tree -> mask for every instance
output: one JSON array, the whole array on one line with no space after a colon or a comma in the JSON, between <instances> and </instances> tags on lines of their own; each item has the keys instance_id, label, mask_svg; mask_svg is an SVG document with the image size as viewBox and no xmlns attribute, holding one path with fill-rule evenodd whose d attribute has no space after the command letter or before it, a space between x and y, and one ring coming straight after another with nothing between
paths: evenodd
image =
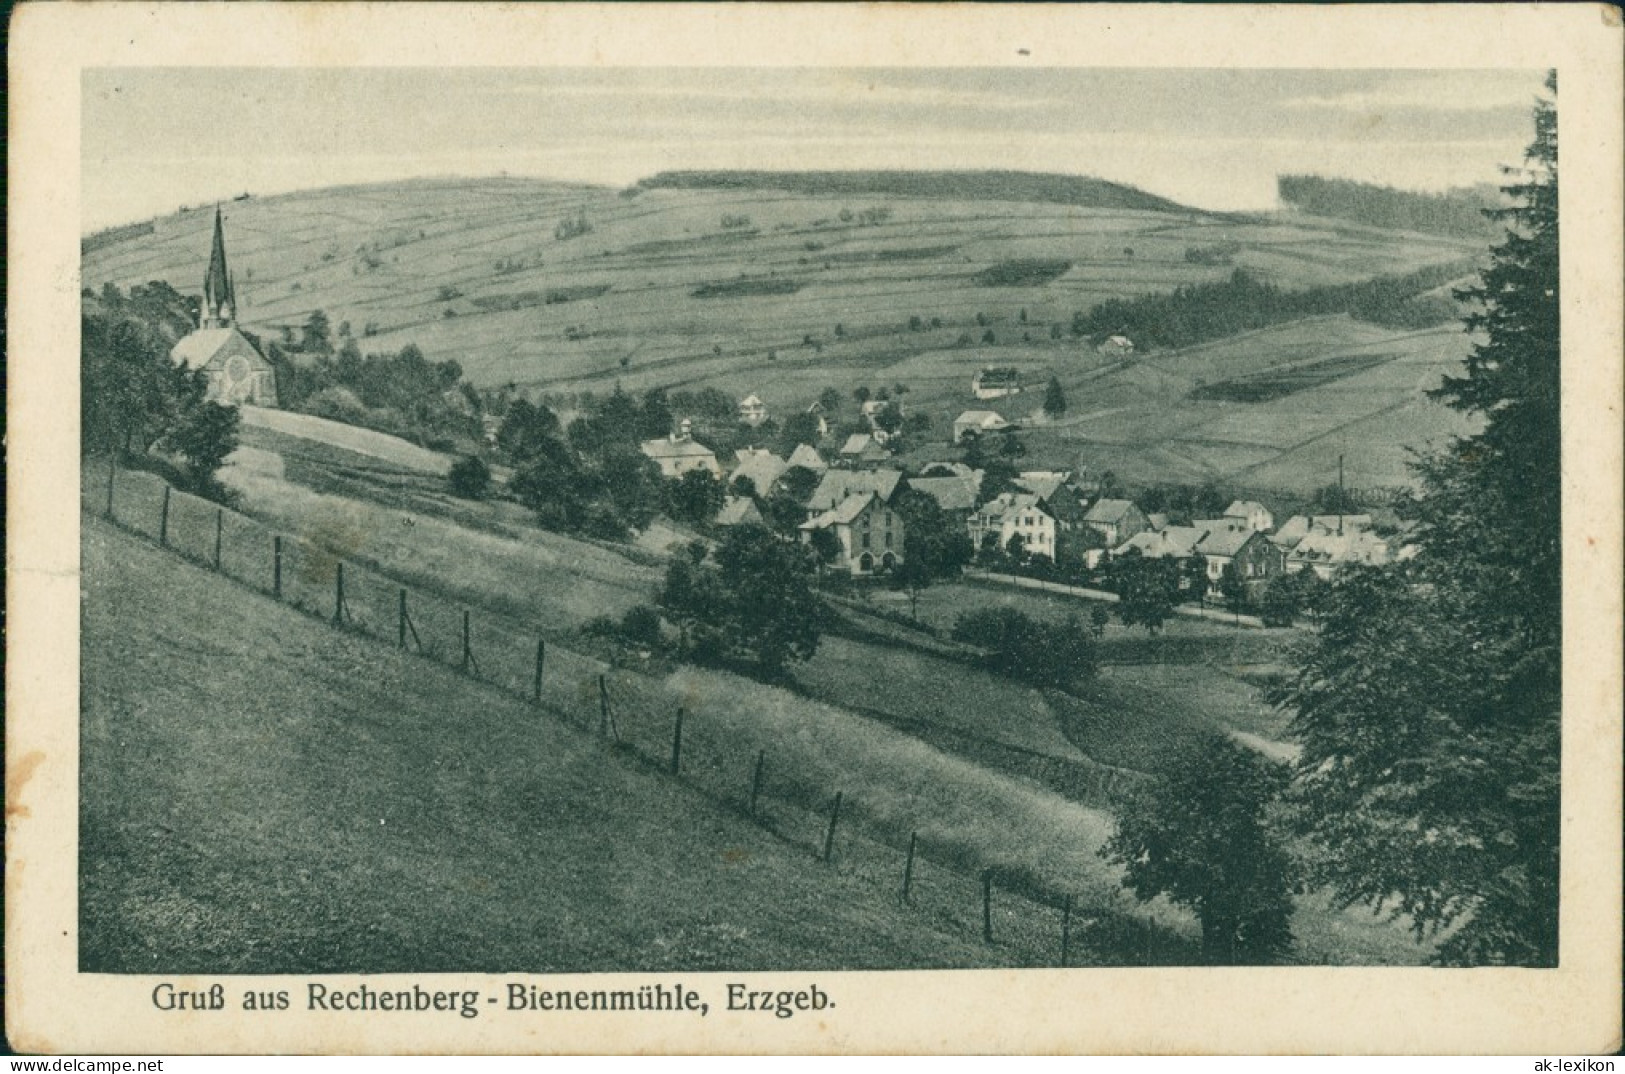
<instances>
[{"instance_id":1,"label":"tree","mask_svg":"<svg viewBox=\"0 0 1625 1074\"><path fill-rule=\"evenodd\" d=\"M1059 381L1058 377L1052 376L1046 388L1043 403L1043 411L1050 418L1058 418L1064 414L1067 408L1067 403L1063 389Z\"/></svg>"},{"instance_id":2,"label":"tree","mask_svg":"<svg viewBox=\"0 0 1625 1074\"><path fill-rule=\"evenodd\" d=\"M1289 771L1214 729L1182 740L1151 786L1132 792L1118 813L1116 831L1102 849L1102 857L1125 866L1124 884L1143 901L1162 895L1194 911L1201 925L1203 960L1216 965L1266 964L1278 961L1291 948L1291 892L1296 882L1295 867L1269 822L1269 806L1289 783Z\"/></svg>"},{"instance_id":3,"label":"tree","mask_svg":"<svg viewBox=\"0 0 1625 1074\"><path fill-rule=\"evenodd\" d=\"M667 391L662 388L654 388L645 393L639 413L637 425L639 438L646 440L660 439L668 436L673 431L673 415L667 397Z\"/></svg>"},{"instance_id":4,"label":"tree","mask_svg":"<svg viewBox=\"0 0 1625 1074\"><path fill-rule=\"evenodd\" d=\"M497 434L496 441L499 448L514 462L523 463L537 458L547 451L550 444L557 443L561 432L558 419L548 407L535 405L522 397L512 401Z\"/></svg>"},{"instance_id":5,"label":"tree","mask_svg":"<svg viewBox=\"0 0 1625 1074\"><path fill-rule=\"evenodd\" d=\"M786 418L780 432L777 445L781 454L786 456L792 452L801 444L815 444L819 441L818 419L816 415L806 411L799 411L791 414Z\"/></svg>"},{"instance_id":6,"label":"tree","mask_svg":"<svg viewBox=\"0 0 1625 1074\"><path fill-rule=\"evenodd\" d=\"M1037 685L1064 688L1096 674L1095 640L1074 614L1057 623L1037 620L1010 608L991 608L962 614L956 620L952 635L954 639L986 649L988 668L998 673Z\"/></svg>"},{"instance_id":7,"label":"tree","mask_svg":"<svg viewBox=\"0 0 1625 1074\"><path fill-rule=\"evenodd\" d=\"M819 405L825 413L826 417L833 416L839 408L842 400L840 391L833 387L827 387L820 392L818 399Z\"/></svg>"},{"instance_id":8,"label":"tree","mask_svg":"<svg viewBox=\"0 0 1625 1074\"><path fill-rule=\"evenodd\" d=\"M483 499L488 490L492 474L487 464L477 456L465 456L457 461L451 468L449 474L449 487L452 494L461 498L474 500Z\"/></svg>"},{"instance_id":9,"label":"tree","mask_svg":"<svg viewBox=\"0 0 1625 1074\"><path fill-rule=\"evenodd\" d=\"M865 386L860 386L853 391L853 398L860 406L870 400L871 396L871 392L869 388Z\"/></svg>"},{"instance_id":10,"label":"tree","mask_svg":"<svg viewBox=\"0 0 1625 1074\"><path fill-rule=\"evenodd\" d=\"M332 349L329 319L323 310L317 309L310 314L302 328L301 351L324 354L331 353Z\"/></svg>"},{"instance_id":11,"label":"tree","mask_svg":"<svg viewBox=\"0 0 1625 1074\"><path fill-rule=\"evenodd\" d=\"M901 561L891 577L891 585L907 593L910 600L911 618L917 618L917 603L920 594L936 580L957 576L972 558L973 550L969 536L964 526L942 510L931 496L914 489L906 489L894 500L894 509L902 520L904 531Z\"/></svg>"},{"instance_id":12,"label":"tree","mask_svg":"<svg viewBox=\"0 0 1625 1074\"><path fill-rule=\"evenodd\" d=\"M809 659L818 648L821 605L811 588L812 558L802 547L782 540L761 526L744 525L731 528L716 553L718 568L713 570L679 556L669 564L659 604L688 640L690 656L750 661L766 677L779 677L788 662Z\"/></svg>"},{"instance_id":13,"label":"tree","mask_svg":"<svg viewBox=\"0 0 1625 1074\"><path fill-rule=\"evenodd\" d=\"M1314 879L1329 886L1344 903L1364 903L1408 915L1419 933L1459 925L1435 956L1446 964L1556 965L1558 951L1559 799L1562 646L1557 132L1554 102L1536 105L1528 174L1505 188L1515 207L1495 213L1510 225L1476 285L1460 295L1479 306L1465 321L1476 340L1461 375L1447 378L1436 395L1451 406L1480 418L1482 429L1419 463L1420 494L1405 507L1415 520L1416 557L1386 567L1344 571L1325 597L1321 628L1298 656L1296 673L1276 696L1294 712L1293 733L1303 748L1295 785L1299 828L1315 852Z\"/></svg>"},{"instance_id":14,"label":"tree","mask_svg":"<svg viewBox=\"0 0 1625 1074\"><path fill-rule=\"evenodd\" d=\"M1301 609L1300 588L1295 580L1304 573L1313 574L1313 570L1305 570L1295 575L1281 574L1271 579L1264 588L1260 602L1260 614L1263 624L1268 627L1292 626Z\"/></svg>"},{"instance_id":15,"label":"tree","mask_svg":"<svg viewBox=\"0 0 1625 1074\"><path fill-rule=\"evenodd\" d=\"M1098 641L1104 636L1109 620L1109 614L1104 606L1097 604L1090 610L1090 627L1092 636Z\"/></svg>"},{"instance_id":16,"label":"tree","mask_svg":"<svg viewBox=\"0 0 1625 1074\"><path fill-rule=\"evenodd\" d=\"M192 490L207 495L220 493L215 484L215 474L238 445L240 413L237 407L198 400L184 410L179 421L160 441L160 446L181 456L185 463L185 472Z\"/></svg>"},{"instance_id":17,"label":"tree","mask_svg":"<svg viewBox=\"0 0 1625 1074\"><path fill-rule=\"evenodd\" d=\"M725 495L723 485L702 468L686 471L678 480L666 482L669 508L674 516L683 521L697 525L710 522L721 508Z\"/></svg>"},{"instance_id":18,"label":"tree","mask_svg":"<svg viewBox=\"0 0 1625 1074\"><path fill-rule=\"evenodd\" d=\"M891 400L874 415L874 424L877 429L889 435L894 434L902 427L904 420L900 405L897 401Z\"/></svg>"},{"instance_id":19,"label":"tree","mask_svg":"<svg viewBox=\"0 0 1625 1074\"><path fill-rule=\"evenodd\" d=\"M1224 564L1220 571L1219 586L1221 594L1228 608L1238 615L1250 605L1249 592L1245 581L1235 562L1231 561Z\"/></svg>"},{"instance_id":20,"label":"tree","mask_svg":"<svg viewBox=\"0 0 1625 1074\"><path fill-rule=\"evenodd\" d=\"M1154 559L1132 556L1119 560L1116 570L1119 597L1118 616L1125 626L1144 626L1150 634L1156 634L1167 619L1172 616L1178 593L1178 569L1173 560L1168 558Z\"/></svg>"}]
</instances>

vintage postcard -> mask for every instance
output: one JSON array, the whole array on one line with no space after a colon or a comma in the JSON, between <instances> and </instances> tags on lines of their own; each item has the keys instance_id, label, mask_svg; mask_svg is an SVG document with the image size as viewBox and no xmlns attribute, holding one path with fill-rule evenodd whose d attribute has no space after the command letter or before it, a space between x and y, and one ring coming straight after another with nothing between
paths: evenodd
<instances>
[{"instance_id":1,"label":"vintage postcard","mask_svg":"<svg viewBox=\"0 0 1625 1074\"><path fill-rule=\"evenodd\" d=\"M23 5L12 33L6 1003L11 1046L37 1052L1599 1052L1620 1046L1621 25L1608 6L253 5Z\"/></svg>"}]
</instances>

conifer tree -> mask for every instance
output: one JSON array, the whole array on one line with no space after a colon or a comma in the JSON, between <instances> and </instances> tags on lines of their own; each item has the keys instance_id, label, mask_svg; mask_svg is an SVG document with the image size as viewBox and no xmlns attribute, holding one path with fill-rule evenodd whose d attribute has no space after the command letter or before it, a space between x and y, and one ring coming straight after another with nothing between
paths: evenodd
<instances>
[{"instance_id":1,"label":"conifer tree","mask_svg":"<svg viewBox=\"0 0 1625 1074\"><path fill-rule=\"evenodd\" d=\"M1555 103L1543 100L1536 105L1527 174L1503 189L1516 204L1496 215L1510 226L1477 284L1459 296L1478 305L1466 322L1476 341L1461 375L1446 379L1435 397L1482 420L1482 428L1419 465L1420 493L1406 505L1416 524L1417 557L1385 568L1359 570L1339 579L1328 596L1321 631L1301 655L1297 675L1277 697L1295 711L1294 731L1303 748L1295 785L1301 831L1315 848L1316 876L1347 903L1364 903L1407 915L1420 936L1456 925L1436 955L1445 964L1556 965L1558 943L1559 765L1561 682L1558 203Z\"/></svg>"}]
</instances>

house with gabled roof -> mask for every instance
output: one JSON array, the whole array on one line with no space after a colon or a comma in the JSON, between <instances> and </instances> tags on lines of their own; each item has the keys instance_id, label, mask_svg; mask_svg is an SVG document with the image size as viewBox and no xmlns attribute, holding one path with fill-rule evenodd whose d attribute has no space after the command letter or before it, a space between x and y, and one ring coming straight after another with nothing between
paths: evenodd
<instances>
[{"instance_id":1,"label":"house with gabled roof","mask_svg":"<svg viewBox=\"0 0 1625 1074\"><path fill-rule=\"evenodd\" d=\"M1160 530L1143 530L1113 550L1113 556L1136 555L1150 559L1190 559L1198 555L1197 546L1207 534L1207 530L1189 526L1166 526Z\"/></svg>"},{"instance_id":2,"label":"house with gabled roof","mask_svg":"<svg viewBox=\"0 0 1625 1074\"><path fill-rule=\"evenodd\" d=\"M797 446L786 461L788 467L802 467L817 472L822 472L828 469L828 464L817 450L811 445L803 443Z\"/></svg>"},{"instance_id":3,"label":"house with gabled roof","mask_svg":"<svg viewBox=\"0 0 1625 1074\"><path fill-rule=\"evenodd\" d=\"M1285 556L1284 569L1289 573L1296 573L1309 568L1320 578L1329 580L1339 569L1351 565L1381 566L1392 561L1394 557L1388 542L1378 535L1365 531L1346 532L1340 535L1312 529Z\"/></svg>"},{"instance_id":4,"label":"house with gabled roof","mask_svg":"<svg viewBox=\"0 0 1625 1074\"><path fill-rule=\"evenodd\" d=\"M996 412L991 410L966 410L955 419L953 425L953 439L956 444L968 439L1006 430L1011 427L1009 422Z\"/></svg>"},{"instance_id":5,"label":"house with gabled roof","mask_svg":"<svg viewBox=\"0 0 1625 1074\"><path fill-rule=\"evenodd\" d=\"M863 466L874 465L889 459L892 454L871 434L854 434L849 436L838 452L838 462L850 466Z\"/></svg>"},{"instance_id":6,"label":"house with gabled roof","mask_svg":"<svg viewBox=\"0 0 1625 1074\"><path fill-rule=\"evenodd\" d=\"M773 485L788 467L788 463L767 449L741 448L736 453L736 464L729 478L730 485L742 477L749 479L756 495L767 496Z\"/></svg>"},{"instance_id":7,"label":"house with gabled roof","mask_svg":"<svg viewBox=\"0 0 1625 1074\"><path fill-rule=\"evenodd\" d=\"M1082 524L1094 530L1109 548L1117 547L1138 533L1150 528L1148 519L1132 501L1121 499L1100 499L1083 515Z\"/></svg>"},{"instance_id":8,"label":"house with gabled roof","mask_svg":"<svg viewBox=\"0 0 1625 1074\"><path fill-rule=\"evenodd\" d=\"M753 498L746 496L736 496L730 495L725 497L723 504L713 521L716 526L725 528L741 525L764 525L764 520Z\"/></svg>"},{"instance_id":9,"label":"house with gabled roof","mask_svg":"<svg viewBox=\"0 0 1625 1074\"><path fill-rule=\"evenodd\" d=\"M1012 367L988 367L980 370L972 377L972 392L975 398L983 400L1003 397L1020 393L1022 389L1019 371Z\"/></svg>"},{"instance_id":10,"label":"house with gabled roof","mask_svg":"<svg viewBox=\"0 0 1625 1074\"><path fill-rule=\"evenodd\" d=\"M1261 504L1255 501L1235 500L1224 510L1224 517L1238 519L1244 522L1249 529L1267 533L1274 528L1273 514Z\"/></svg>"},{"instance_id":11,"label":"house with gabled roof","mask_svg":"<svg viewBox=\"0 0 1625 1074\"><path fill-rule=\"evenodd\" d=\"M1008 549L1011 543L1018 538L1021 550L1030 555L1042 555L1054 560L1057 535L1056 519L1044 507L1037 496L1030 493L1005 492L977 508L968 518L967 527L973 546L978 549L994 544L1000 548Z\"/></svg>"},{"instance_id":12,"label":"house with gabled roof","mask_svg":"<svg viewBox=\"0 0 1625 1074\"><path fill-rule=\"evenodd\" d=\"M876 494L884 504L890 505L899 491L904 487L904 474L894 469L852 470L831 469L825 472L806 505L811 516L832 509L852 495L868 492Z\"/></svg>"},{"instance_id":13,"label":"house with gabled roof","mask_svg":"<svg viewBox=\"0 0 1625 1074\"><path fill-rule=\"evenodd\" d=\"M712 450L692 438L686 432L674 433L668 437L640 442L640 451L660 467L662 477L670 479L680 479L682 475L693 470L701 470L720 480L722 470Z\"/></svg>"},{"instance_id":14,"label":"house with gabled roof","mask_svg":"<svg viewBox=\"0 0 1625 1074\"><path fill-rule=\"evenodd\" d=\"M764 403L754 392L741 400L738 405L738 417L739 421L752 427L759 426L767 420L768 413Z\"/></svg>"},{"instance_id":15,"label":"house with gabled roof","mask_svg":"<svg viewBox=\"0 0 1625 1074\"><path fill-rule=\"evenodd\" d=\"M1226 567L1231 565L1246 585L1257 586L1282 573L1284 569L1284 556L1279 548L1258 531L1242 527L1211 530L1195 545L1195 552L1205 558L1209 597L1222 597L1222 579Z\"/></svg>"},{"instance_id":16,"label":"house with gabled roof","mask_svg":"<svg viewBox=\"0 0 1625 1074\"><path fill-rule=\"evenodd\" d=\"M965 516L975 509L978 499L984 471L976 470L968 473L943 476L913 477L909 478L909 488L926 494L936 502L939 509L947 513Z\"/></svg>"},{"instance_id":17,"label":"house with gabled roof","mask_svg":"<svg viewBox=\"0 0 1625 1074\"><path fill-rule=\"evenodd\" d=\"M902 562L905 529L902 516L893 510L872 490L846 496L836 506L813 517L799 527L803 542L811 543L814 533L827 530L836 537L835 556L828 566L857 576L866 576L889 571Z\"/></svg>"}]
</instances>

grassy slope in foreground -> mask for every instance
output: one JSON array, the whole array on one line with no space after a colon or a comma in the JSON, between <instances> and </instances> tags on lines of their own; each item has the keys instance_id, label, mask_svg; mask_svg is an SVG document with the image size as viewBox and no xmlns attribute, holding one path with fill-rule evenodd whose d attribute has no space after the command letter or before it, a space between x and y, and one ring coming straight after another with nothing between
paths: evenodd
<instances>
[{"instance_id":1,"label":"grassy slope in foreground","mask_svg":"<svg viewBox=\"0 0 1625 1074\"><path fill-rule=\"evenodd\" d=\"M966 936L943 934L839 870L830 870L676 784L634 768L551 719L439 667L327 628L91 519L84 518L80 944L82 969L100 972L538 971L988 965L1004 956Z\"/></svg>"}]
</instances>

